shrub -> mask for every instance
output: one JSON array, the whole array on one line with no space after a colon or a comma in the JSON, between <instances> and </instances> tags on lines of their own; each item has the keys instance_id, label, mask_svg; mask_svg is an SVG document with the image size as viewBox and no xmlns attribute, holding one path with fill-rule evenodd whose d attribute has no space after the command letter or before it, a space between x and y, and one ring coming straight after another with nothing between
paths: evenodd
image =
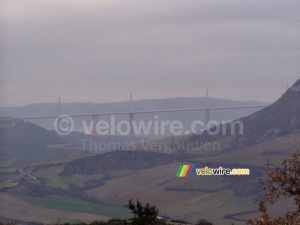
<instances>
[{"instance_id":1,"label":"shrub","mask_svg":"<svg viewBox=\"0 0 300 225\"><path fill-rule=\"evenodd\" d=\"M158 213L158 208L157 210L156 206L152 206L148 203L147 202L144 206L138 199L136 203L132 201L132 199L131 198L128 202L128 206L127 204L126 207L129 208L134 216L131 220L132 220L132 225L149 225L156 224L158 221L157 217Z\"/></svg>"}]
</instances>

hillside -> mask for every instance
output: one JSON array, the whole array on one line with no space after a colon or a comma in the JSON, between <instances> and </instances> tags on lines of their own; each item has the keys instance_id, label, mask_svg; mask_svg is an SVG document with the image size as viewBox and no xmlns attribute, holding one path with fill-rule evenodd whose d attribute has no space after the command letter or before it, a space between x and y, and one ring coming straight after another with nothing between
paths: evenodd
<instances>
[{"instance_id":1,"label":"hillside","mask_svg":"<svg viewBox=\"0 0 300 225\"><path fill-rule=\"evenodd\" d=\"M191 135L185 142L197 142L199 143L209 141L223 141L221 140L231 136L232 139L229 145L221 150L238 150L271 140L278 137L286 135L300 132L300 79L295 84L284 93L276 102L265 108L239 120L243 123L243 134L235 136L218 134L214 136L209 135L206 131L203 135ZM226 134L230 134L231 127L227 124L221 126L226 126ZM238 134L238 130L236 126L236 134Z\"/></svg>"},{"instance_id":2,"label":"hillside","mask_svg":"<svg viewBox=\"0 0 300 225\"><path fill-rule=\"evenodd\" d=\"M104 174L109 172L113 172L123 170L135 170L146 169L154 167L161 165L165 165L173 162L182 160L186 158L190 158L194 156L190 155L186 155L170 154L151 152L137 151L124 151L120 150L100 155L87 157L76 160L69 163L64 166L64 171L60 174L63 176L70 176L77 173L82 174L90 175L95 174Z\"/></svg>"},{"instance_id":3,"label":"hillside","mask_svg":"<svg viewBox=\"0 0 300 225\"><path fill-rule=\"evenodd\" d=\"M1 154L7 156L29 156L45 154L56 149L63 148L68 143L63 139L56 134L38 126L34 124L21 120L10 118L1 118L0 129L0 144ZM48 149L53 146L52 150Z\"/></svg>"}]
</instances>

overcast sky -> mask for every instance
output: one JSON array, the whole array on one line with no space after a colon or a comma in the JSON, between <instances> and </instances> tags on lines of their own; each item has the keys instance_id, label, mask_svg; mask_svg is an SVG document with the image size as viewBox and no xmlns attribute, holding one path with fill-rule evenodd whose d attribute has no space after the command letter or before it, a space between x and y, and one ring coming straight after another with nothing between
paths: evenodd
<instances>
[{"instance_id":1,"label":"overcast sky","mask_svg":"<svg viewBox=\"0 0 300 225\"><path fill-rule=\"evenodd\" d=\"M285 91L287 84L292 85L300 76L300 0L295 0L130 0L0 0L0 23L1 29L0 54L0 106L16 106L40 102L56 102L60 95L63 102L104 102L128 100L131 90L135 99L145 99L179 97L192 97L205 95L205 87L209 88L211 96L236 100L249 100L274 101Z\"/></svg>"}]
</instances>

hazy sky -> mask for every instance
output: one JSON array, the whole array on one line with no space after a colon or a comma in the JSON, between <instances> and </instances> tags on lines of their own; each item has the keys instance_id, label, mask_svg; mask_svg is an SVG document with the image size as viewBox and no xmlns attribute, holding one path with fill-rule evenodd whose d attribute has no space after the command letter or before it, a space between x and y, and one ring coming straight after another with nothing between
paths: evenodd
<instances>
[{"instance_id":1,"label":"hazy sky","mask_svg":"<svg viewBox=\"0 0 300 225\"><path fill-rule=\"evenodd\" d=\"M300 76L300 0L294 0L130 0L0 0L0 7L0 69L0 106L13 106L39 102L56 102L60 95L64 102L103 102L128 100L131 90L135 99L144 99L193 96L203 96L208 86L211 96L239 100L275 101L285 90L288 82L291 86Z\"/></svg>"}]
</instances>

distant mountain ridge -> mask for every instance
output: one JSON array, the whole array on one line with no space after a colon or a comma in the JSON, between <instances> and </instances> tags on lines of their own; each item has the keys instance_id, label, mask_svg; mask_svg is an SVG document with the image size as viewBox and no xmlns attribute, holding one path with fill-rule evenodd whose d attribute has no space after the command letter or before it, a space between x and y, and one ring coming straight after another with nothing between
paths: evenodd
<instances>
[{"instance_id":1,"label":"distant mountain ridge","mask_svg":"<svg viewBox=\"0 0 300 225\"><path fill-rule=\"evenodd\" d=\"M207 103L206 97L196 97L192 98L177 98L163 99L141 100L137 100L133 101L133 111L146 111L157 110L195 108L205 108ZM129 100L124 102L108 103L61 103L61 114L66 115L88 114L114 112L129 112L131 109ZM19 118L25 117L48 116L55 116L59 114L59 110L58 103L42 103L40 104L32 104L21 107L0 107L0 117L7 116ZM179 120L183 123L184 127L190 127L191 123L196 120L200 120L205 121L204 111L194 111L192 112L155 113L157 114L161 120ZM237 119L251 114L260 108L248 108L250 109L228 110L218 110L211 111L211 119L219 121L224 121ZM210 107L246 106L257 105L268 105L268 103L253 101L235 101L217 98L209 98L209 103ZM47 129L53 129L53 119L38 119L29 121ZM91 121L91 117L81 117L79 118L74 118L75 126L75 131L84 132L81 123L84 120L89 123ZM134 114L134 120L139 121L146 121L153 120L153 114ZM116 115L117 120L128 120L128 115ZM103 116L98 118L99 119L109 121L109 116ZM167 130L165 136L170 136ZM150 137L155 138L153 134L149 134Z\"/></svg>"},{"instance_id":2,"label":"distant mountain ridge","mask_svg":"<svg viewBox=\"0 0 300 225\"><path fill-rule=\"evenodd\" d=\"M133 110L146 110L169 109L202 107L206 107L207 99L206 97L188 97L182 98L177 98L159 99L133 100ZM70 115L77 114L86 113L86 114L122 111L130 111L131 107L129 101L125 101L123 102L99 103L82 103L78 102L70 103L61 103L61 113ZM7 116L12 117L23 117L46 116L53 116L58 115L58 103L36 103L34 104L30 104L18 107L0 107L0 116L3 117ZM262 104L262 105L270 103L256 101L237 101L226 99L217 98L213 98L209 97L209 103L210 107L231 106L238 106L257 105Z\"/></svg>"}]
</instances>

